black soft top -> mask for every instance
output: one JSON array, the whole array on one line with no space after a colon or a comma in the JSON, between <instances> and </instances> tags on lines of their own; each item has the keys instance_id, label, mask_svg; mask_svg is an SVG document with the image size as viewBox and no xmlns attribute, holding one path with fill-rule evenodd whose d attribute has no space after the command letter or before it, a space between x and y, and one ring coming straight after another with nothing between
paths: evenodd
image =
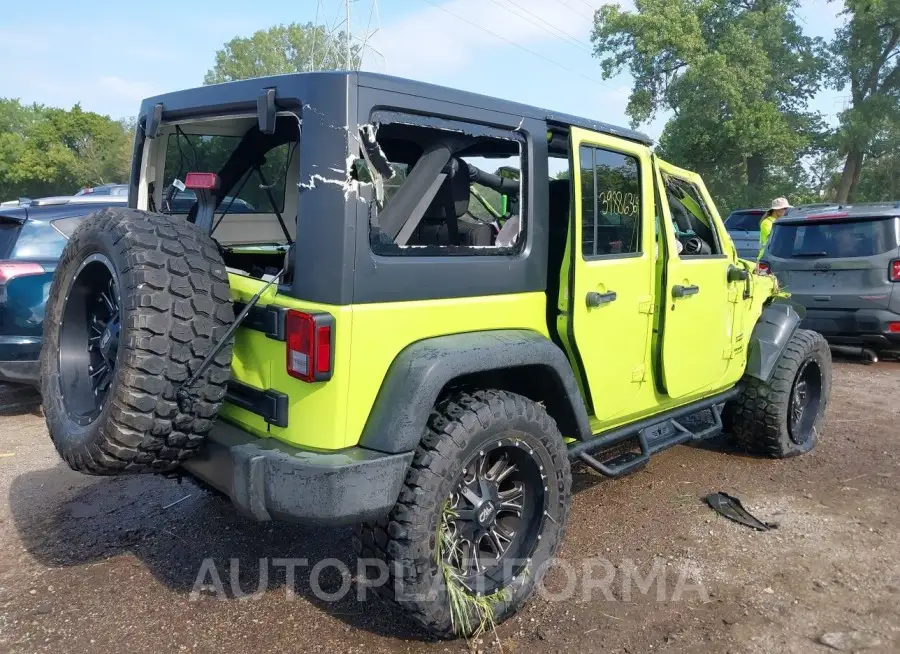
<instances>
[{"instance_id":1,"label":"black soft top","mask_svg":"<svg viewBox=\"0 0 900 654\"><path fill-rule=\"evenodd\" d=\"M232 106L236 111L250 100L254 102L264 89L276 88L276 102L290 106L290 102L284 103L279 101L294 99L294 104L316 108L316 99L327 89L333 89L335 85L347 85L372 88L406 95L429 98L475 108L546 121L551 124L579 127L652 146L652 140L643 133L623 127L488 96L407 79L374 73L337 71L292 74L251 79L206 86L164 94L145 99L141 107L141 116L147 115L155 105L162 104L165 118L170 120L202 111L206 107ZM325 110L332 111L338 109L332 105Z\"/></svg>"}]
</instances>

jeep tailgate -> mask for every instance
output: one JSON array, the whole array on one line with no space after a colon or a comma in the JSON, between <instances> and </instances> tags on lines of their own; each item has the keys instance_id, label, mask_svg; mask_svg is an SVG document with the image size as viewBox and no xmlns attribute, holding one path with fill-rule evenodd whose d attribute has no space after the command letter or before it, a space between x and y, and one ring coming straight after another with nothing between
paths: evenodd
<instances>
[{"instance_id":1,"label":"jeep tailgate","mask_svg":"<svg viewBox=\"0 0 900 654\"><path fill-rule=\"evenodd\" d=\"M850 259L808 260L801 262L794 260L779 261L775 270L780 284L791 294L793 299L810 309L887 309L890 303L891 289L887 282L887 266L880 265L880 259L854 258Z\"/></svg>"}]
</instances>

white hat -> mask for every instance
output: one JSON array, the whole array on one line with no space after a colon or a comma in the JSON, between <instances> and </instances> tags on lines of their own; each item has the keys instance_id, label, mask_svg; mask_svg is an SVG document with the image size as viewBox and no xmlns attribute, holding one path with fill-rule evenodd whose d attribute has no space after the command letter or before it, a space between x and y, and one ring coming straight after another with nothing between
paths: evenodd
<instances>
[{"instance_id":1,"label":"white hat","mask_svg":"<svg viewBox=\"0 0 900 654\"><path fill-rule=\"evenodd\" d=\"M785 209L789 209L793 207L785 197L779 197L772 201L771 209L774 210Z\"/></svg>"}]
</instances>

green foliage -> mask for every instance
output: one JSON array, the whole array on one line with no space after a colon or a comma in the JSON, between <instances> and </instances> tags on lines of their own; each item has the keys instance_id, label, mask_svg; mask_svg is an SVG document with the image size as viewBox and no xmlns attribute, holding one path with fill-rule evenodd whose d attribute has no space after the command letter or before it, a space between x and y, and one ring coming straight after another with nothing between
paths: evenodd
<instances>
[{"instance_id":1,"label":"green foliage","mask_svg":"<svg viewBox=\"0 0 900 654\"><path fill-rule=\"evenodd\" d=\"M703 175L712 193L727 208L758 205L796 190L795 176L801 157L810 152L822 128L820 116L807 110L807 103L819 89L825 71L824 42L804 35L795 14L795 2L786 0L636 0L636 12L625 11L616 5L606 5L598 11L592 37L605 79L627 70L635 79L627 110L635 125L647 122L664 109L674 114L665 127L659 148L662 156Z\"/></svg>"},{"instance_id":2,"label":"green foliage","mask_svg":"<svg viewBox=\"0 0 900 654\"><path fill-rule=\"evenodd\" d=\"M314 26L311 22L304 25L293 23L257 31L250 38L237 37L226 43L215 55L215 66L205 74L204 83L211 84L272 75L323 70L345 69L346 65L346 46L344 33L331 33L323 26ZM351 50L351 68L358 69L361 62L361 52L358 45L352 45Z\"/></svg>"},{"instance_id":3,"label":"green foliage","mask_svg":"<svg viewBox=\"0 0 900 654\"><path fill-rule=\"evenodd\" d=\"M896 0L846 0L844 14L848 21L836 34L830 48L833 63L829 79L836 89L849 88L851 105L839 115L838 147L846 159L836 191L837 201L880 199L879 188L871 183L876 179L882 179L893 189L897 189L896 166L884 166L885 161L894 161L896 157L884 159L884 143L897 143L897 132L900 121L900 2ZM887 170L893 170L893 177L883 178ZM868 181L862 184L863 169ZM864 166L867 157L871 165Z\"/></svg>"},{"instance_id":4,"label":"green foliage","mask_svg":"<svg viewBox=\"0 0 900 654\"><path fill-rule=\"evenodd\" d=\"M130 169L131 147L133 140L133 125L115 121L106 116L83 111L78 104L69 110L22 104L16 99L0 99L0 201L24 196L31 197L72 194L82 187L110 183L123 183L127 180Z\"/></svg>"}]
</instances>

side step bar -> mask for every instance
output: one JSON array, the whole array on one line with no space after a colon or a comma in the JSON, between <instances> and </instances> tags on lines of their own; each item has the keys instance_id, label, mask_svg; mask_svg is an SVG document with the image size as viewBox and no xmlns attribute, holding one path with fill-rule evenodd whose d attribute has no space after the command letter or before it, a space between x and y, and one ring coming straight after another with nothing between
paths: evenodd
<instances>
[{"instance_id":1,"label":"side step bar","mask_svg":"<svg viewBox=\"0 0 900 654\"><path fill-rule=\"evenodd\" d=\"M714 436L722 430L721 412L724 404L739 395L742 389L739 385L720 394L672 410L661 415L654 416L600 434L589 440L572 443L568 449L570 459L579 459L605 476L613 478L625 476L647 463L651 455L673 446ZM714 425L699 432L692 432L676 420L707 409L712 409ZM631 438L637 438L640 452L626 452L605 463L597 460L592 454L615 446Z\"/></svg>"}]
</instances>

